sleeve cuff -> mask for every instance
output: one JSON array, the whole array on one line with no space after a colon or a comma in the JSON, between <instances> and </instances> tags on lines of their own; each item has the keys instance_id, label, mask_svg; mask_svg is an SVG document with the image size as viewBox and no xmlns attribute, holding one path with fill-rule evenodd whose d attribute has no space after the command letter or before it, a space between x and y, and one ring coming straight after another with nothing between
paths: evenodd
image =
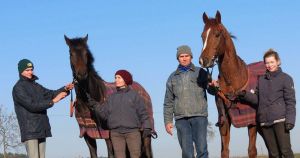
<instances>
[{"instance_id":1,"label":"sleeve cuff","mask_svg":"<svg viewBox=\"0 0 300 158\"><path fill-rule=\"evenodd\" d=\"M49 103L49 106L53 106L54 104L55 103L51 100Z\"/></svg>"}]
</instances>

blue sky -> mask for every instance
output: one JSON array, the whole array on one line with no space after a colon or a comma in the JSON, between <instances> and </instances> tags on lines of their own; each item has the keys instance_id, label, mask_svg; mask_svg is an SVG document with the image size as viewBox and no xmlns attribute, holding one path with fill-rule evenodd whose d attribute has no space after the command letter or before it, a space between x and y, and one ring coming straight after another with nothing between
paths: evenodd
<instances>
[{"instance_id":1,"label":"blue sky","mask_svg":"<svg viewBox=\"0 0 300 158\"><path fill-rule=\"evenodd\" d=\"M204 11L213 18L218 9L222 15L222 21L229 31L238 38L234 41L238 53L248 64L262 59L262 54L271 47L278 51L281 57L283 70L294 78L296 90L298 90L300 77L298 69L300 65L297 56L299 50L300 24L299 20L300 14L299 10L300 2L293 0L287 2L278 0L250 1L240 1L236 0L230 1L205 0L175 1L156 1L152 0L144 1L119 1L115 0L107 1L57 1L1 1L0 12L1 23L0 27L1 59L0 65L2 72L0 79L0 104L4 105L8 111L13 111L13 102L11 93L14 83L18 80L17 63L21 58L29 58L35 65L35 74L41 79L37 81L49 89L55 89L71 81L72 77L69 62L68 49L63 37L64 33L71 38L89 35L88 43L95 60L94 66L101 76L107 81L113 81L113 75L117 69L128 69L133 75L134 79L143 85L151 96L154 108L155 126L160 138L153 141L153 151L155 157L180 157L180 150L176 136L170 136L165 133L163 122L163 102L165 90L165 83L169 75L177 66L177 61L175 57L176 49L179 45L186 44L190 46L194 54L193 62L199 66L197 59L202 47L201 35L203 28L202 15ZM47 157L67 158L71 157L88 156L88 149L83 139L78 138L79 130L75 118L69 118L69 97L48 110L53 136L47 140ZM232 138L230 148L232 156L239 155L247 155L247 128L232 128ZM216 137L209 141L208 147L211 157L219 157L220 149L220 138L216 127ZM291 133L293 150L300 153L299 135L300 131L298 114L295 128ZM213 123L217 122L217 111L212 96L209 96L209 121ZM106 148L103 140L98 140L98 155L106 155ZM258 136L257 148L259 153L267 153L260 136ZM297 94L297 102L299 102L299 94ZM299 107L296 111L299 115Z\"/></svg>"}]
</instances>

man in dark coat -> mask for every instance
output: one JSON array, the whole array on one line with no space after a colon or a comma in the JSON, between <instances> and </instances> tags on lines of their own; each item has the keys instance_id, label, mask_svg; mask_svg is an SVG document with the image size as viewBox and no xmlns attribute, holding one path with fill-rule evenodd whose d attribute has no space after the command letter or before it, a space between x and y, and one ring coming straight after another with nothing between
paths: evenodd
<instances>
[{"instance_id":1,"label":"man in dark coat","mask_svg":"<svg viewBox=\"0 0 300 158\"><path fill-rule=\"evenodd\" d=\"M75 86L71 83L57 90L50 90L37 83L36 81L38 77L34 75L33 71L34 67L32 62L27 59L21 59L18 64L18 69L20 78L15 85L12 92L14 103L15 110L17 117L20 129L21 137L21 142L24 142L27 152L29 158L45 158L45 151L46 137L51 137L51 129L49 121L47 114L47 109L52 107L56 103L67 96L69 91Z\"/></svg>"}]
</instances>

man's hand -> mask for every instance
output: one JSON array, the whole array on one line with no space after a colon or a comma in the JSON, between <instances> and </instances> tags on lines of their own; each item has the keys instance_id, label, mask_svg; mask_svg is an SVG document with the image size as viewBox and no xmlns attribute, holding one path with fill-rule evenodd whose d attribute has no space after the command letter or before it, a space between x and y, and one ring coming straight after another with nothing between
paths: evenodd
<instances>
[{"instance_id":1,"label":"man's hand","mask_svg":"<svg viewBox=\"0 0 300 158\"><path fill-rule=\"evenodd\" d=\"M73 89L74 88L74 84L73 83L69 83L64 87L65 91L69 91Z\"/></svg>"},{"instance_id":2,"label":"man's hand","mask_svg":"<svg viewBox=\"0 0 300 158\"><path fill-rule=\"evenodd\" d=\"M173 127L174 127L172 123L169 123L165 125L165 128L168 134L170 134L172 137L173 133L172 134Z\"/></svg>"},{"instance_id":3,"label":"man's hand","mask_svg":"<svg viewBox=\"0 0 300 158\"><path fill-rule=\"evenodd\" d=\"M220 87L219 86L218 80L213 80L207 84L210 86L216 87Z\"/></svg>"}]
</instances>

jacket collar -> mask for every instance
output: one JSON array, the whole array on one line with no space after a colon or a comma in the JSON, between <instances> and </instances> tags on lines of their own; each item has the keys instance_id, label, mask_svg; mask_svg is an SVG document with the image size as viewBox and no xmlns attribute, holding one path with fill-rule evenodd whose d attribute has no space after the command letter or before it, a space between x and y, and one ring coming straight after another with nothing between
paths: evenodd
<instances>
[{"instance_id":1,"label":"jacket collar","mask_svg":"<svg viewBox=\"0 0 300 158\"><path fill-rule=\"evenodd\" d=\"M34 82L34 81L39 79L37 76L33 75L31 79L27 78L28 77L23 76L20 74L19 73L20 80L25 81L29 81Z\"/></svg>"},{"instance_id":2,"label":"jacket collar","mask_svg":"<svg viewBox=\"0 0 300 158\"><path fill-rule=\"evenodd\" d=\"M130 88L128 87L130 86L125 86L127 87L123 87L121 88L117 87L117 93L124 93L128 92Z\"/></svg>"},{"instance_id":3,"label":"jacket collar","mask_svg":"<svg viewBox=\"0 0 300 158\"><path fill-rule=\"evenodd\" d=\"M282 70L279 66L278 70L277 70L273 72L271 72L267 70L265 76L265 78L270 79L275 77L282 72Z\"/></svg>"},{"instance_id":4,"label":"jacket collar","mask_svg":"<svg viewBox=\"0 0 300 158\"><path fill-rule=\"evenodd\" d=\"M194 64L192 62L190 65L190 69L187 71L191 71L189 70L194 71L195 71L196 68ZM180 71L179 67L182 65L178 65L178 66L175 73L177 75L181 73L183 72L181 71Z\"/></svg>"}]
</instances>

